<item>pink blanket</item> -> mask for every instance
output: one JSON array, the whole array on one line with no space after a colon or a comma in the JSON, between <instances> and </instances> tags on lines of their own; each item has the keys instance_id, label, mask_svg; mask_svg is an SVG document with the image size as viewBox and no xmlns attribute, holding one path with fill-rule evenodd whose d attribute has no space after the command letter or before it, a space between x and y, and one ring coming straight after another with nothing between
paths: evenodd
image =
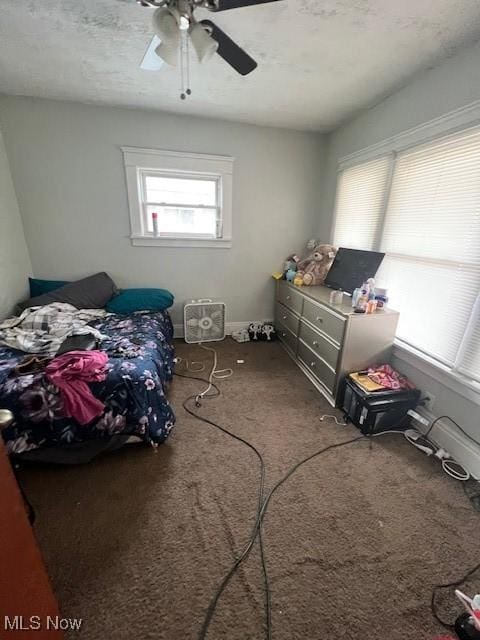
<instances>
[{"instance_id":1,"label":"pink blanket","mask_svg":"<svg viewBox=\"0 0 480 640\"><path fill-rule=\"evenodd\" d=\"M369 368L367 374L371 380L387 389L396 390L407 390L415 389L415 386L407 378L396 371L388 364Z\"/></svg>"},{"instance_id":2,"label":"pink blanket","mask_svg":"<svg viewBox=\"0 0 480 640\"><path fill-rule=\"evenodd\" d=\"M104 412L104 404L94 397L87 383L97 381L103 381L106 376L105 366L109 358L104 352L94 350L90 351L72 351L54 358L47 366L45 370L47 378L60 389L63 400L65 416L74 418L80 424L85 425Z\"/></svg>"}]
</instances>

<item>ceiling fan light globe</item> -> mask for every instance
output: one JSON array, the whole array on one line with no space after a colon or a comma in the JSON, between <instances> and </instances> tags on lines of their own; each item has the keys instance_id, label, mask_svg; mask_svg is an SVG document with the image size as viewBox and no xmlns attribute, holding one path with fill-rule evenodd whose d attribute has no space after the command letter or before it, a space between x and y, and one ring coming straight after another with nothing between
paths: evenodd
<instances>
[{"instance_id":1,"label":"ceiling fan light globe","mask_svg":"<svg viewBox=\"0 0 480 640\"><path fill-rule=\"evenodd\" d=\"M190 38L200 63L210 60L217 51L218 47L218 42L212 38L206 28L200 23L196 23L190 30Z\"/></svg>"},{"instance_id":2,"label":"ceiling fan light globe","mask_svg":"<svg viewBox=\"0 0 480 640\"><path fill-rule=\"evenodd\" d=\"M163 41L156 47L155 51L156 55L169 65L176 67L178 64L178 40L176 41Z\"/></svg>"},{"instance_id":3,"label":"ceiling fan light globe","mask_svg":"<svg viewBox=\"0 0 480 640\"><path fill-rule=\"evenodd\" d=\"M157 36L162 40L177 37L178 39L178 34L179 26L176 18L168 8L159 8L154 12L152 20L153 25L153 29Z\"/></svg>"}]
</instances>

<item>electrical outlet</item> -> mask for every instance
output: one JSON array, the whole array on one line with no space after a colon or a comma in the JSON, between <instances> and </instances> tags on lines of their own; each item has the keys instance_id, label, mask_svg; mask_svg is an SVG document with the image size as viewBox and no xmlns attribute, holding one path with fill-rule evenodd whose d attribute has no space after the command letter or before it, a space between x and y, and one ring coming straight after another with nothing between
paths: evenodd
<instances>
[{"instance_id":1,"label":"electrical outlet","mask_svg":"<svg viewBox=\"0 0 480 640\"><path fill-rule=\"evenodd\" d=\"M427 390L424 390L423 394L424 398L426 398L424 406L430 411L433 411L434 403L435 405L436 396L431 392Z\"/></svg>"},{"instance_id":2,"label":"electrical outlet","mask_svg":"<svg viewBox=\"0 0 480 640\"><path fill-rule=\"evenodd\" d=\"M412 409L411 409L407 411L407 414L411 416L413 419L422 424L428 427L430 423L427 419Z\"/></svg>"}]
</instances>

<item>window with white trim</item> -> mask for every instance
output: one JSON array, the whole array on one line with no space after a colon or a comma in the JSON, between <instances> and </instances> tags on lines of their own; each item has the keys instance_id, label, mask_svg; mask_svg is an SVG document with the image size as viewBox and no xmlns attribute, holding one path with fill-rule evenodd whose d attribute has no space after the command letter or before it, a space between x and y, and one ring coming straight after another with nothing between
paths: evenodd
<instances>
[{"instance_id":1,"label":"window with white trim","mask_svg":"<svg viewBox=\"0 0 480 640\"><path fill-rule=\"evenodd\" d=\"M377 276L379 286L388 287L391 307L400 311L398 338L419 351L472 380L480 381L480 130L475 128L372 161L344 169L338 178L334 238L336 245L384 251L386 256Z\"/></svg>"},{"instance_id":2,"label":"window with white trim","mask_svg":"<svg viewBox=\"0 0 480 640\"><path fill-rule=\"evenodd\" d=\"M219 199L220 188L219 177L178 174L170 172L147 170L139 169L139 175L142 185L142 211L144 218L144 225L147 233L162 237L191 237L212 239L221 237L222 229L221 209Z\"/></svg>"},{"instance_id":3,"label":"window with white trim","mask_svg":"<svg viewBox=\"0 0 480 640\"><path fill-rule=\"evenodd\" d=\"M132 233L131 238L134 245L146 246L227 247L231 246L232 214L232 177L233 159L228 157L143 149L123 148Z\"/></svg>"}]
</instances>

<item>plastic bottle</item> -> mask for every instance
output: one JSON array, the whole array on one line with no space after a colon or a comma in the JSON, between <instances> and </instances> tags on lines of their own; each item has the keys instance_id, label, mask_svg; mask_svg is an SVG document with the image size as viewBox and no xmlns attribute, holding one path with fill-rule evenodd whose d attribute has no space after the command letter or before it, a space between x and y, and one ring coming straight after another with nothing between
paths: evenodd
<instances>
[{"instance_id":1,"label":"plastic bottle","mask_svg":"<svg viewBox=\"0 0 480 640\"><path fill-rule=\"evenodd\" d=\"M368 300L374 300L375 298L375 282L374 278L369 278L366 283L368 286Z\"/></svg>"},{"instance_id":2,"label":"plastic bottle","mask_svg":"<svg viewBox=\"0 0 480 640\"><path fill-rule=\"evenodd\" d=\"M377 301L377 308L381 309L386 307L388 302L388 290L385 288L376 288L375 293L375 298Z\"/></svg>"},{"instance_id":3,"label":"plastic bottle","mask_svg":"<svg viewBox=\"0 0 480 640\"><path fill-rule=\"evenodd\" d=\"M153 234L156 238L157 237L159 236L158 219L158 215L156 212L152 212L152 216Z\"/></svg>"},{"instance_id":4,"label":"plastic bottle","mask_svg":"<svg viewBox=\"0 0 480 640\"><path fill-rule=\"evenodd\" d=\"M369 286L367 282L364 282L361 288L360 294L358 296L355 306L355 310L358 312L364 312L366 308L368 302L369 296Z\"/></svg>"},{"instance_id":5,"label":"plastic bottle","mask_svg":"<svg viewBox=\"0 0 480 640\"><path fill-rule=\"evenodd\" d=\"M361 288L357 288L359 287L355 288L352 294L352 307L355 308L358 300L358 298L361 292Z\"/></svg>"}]
</instances>

